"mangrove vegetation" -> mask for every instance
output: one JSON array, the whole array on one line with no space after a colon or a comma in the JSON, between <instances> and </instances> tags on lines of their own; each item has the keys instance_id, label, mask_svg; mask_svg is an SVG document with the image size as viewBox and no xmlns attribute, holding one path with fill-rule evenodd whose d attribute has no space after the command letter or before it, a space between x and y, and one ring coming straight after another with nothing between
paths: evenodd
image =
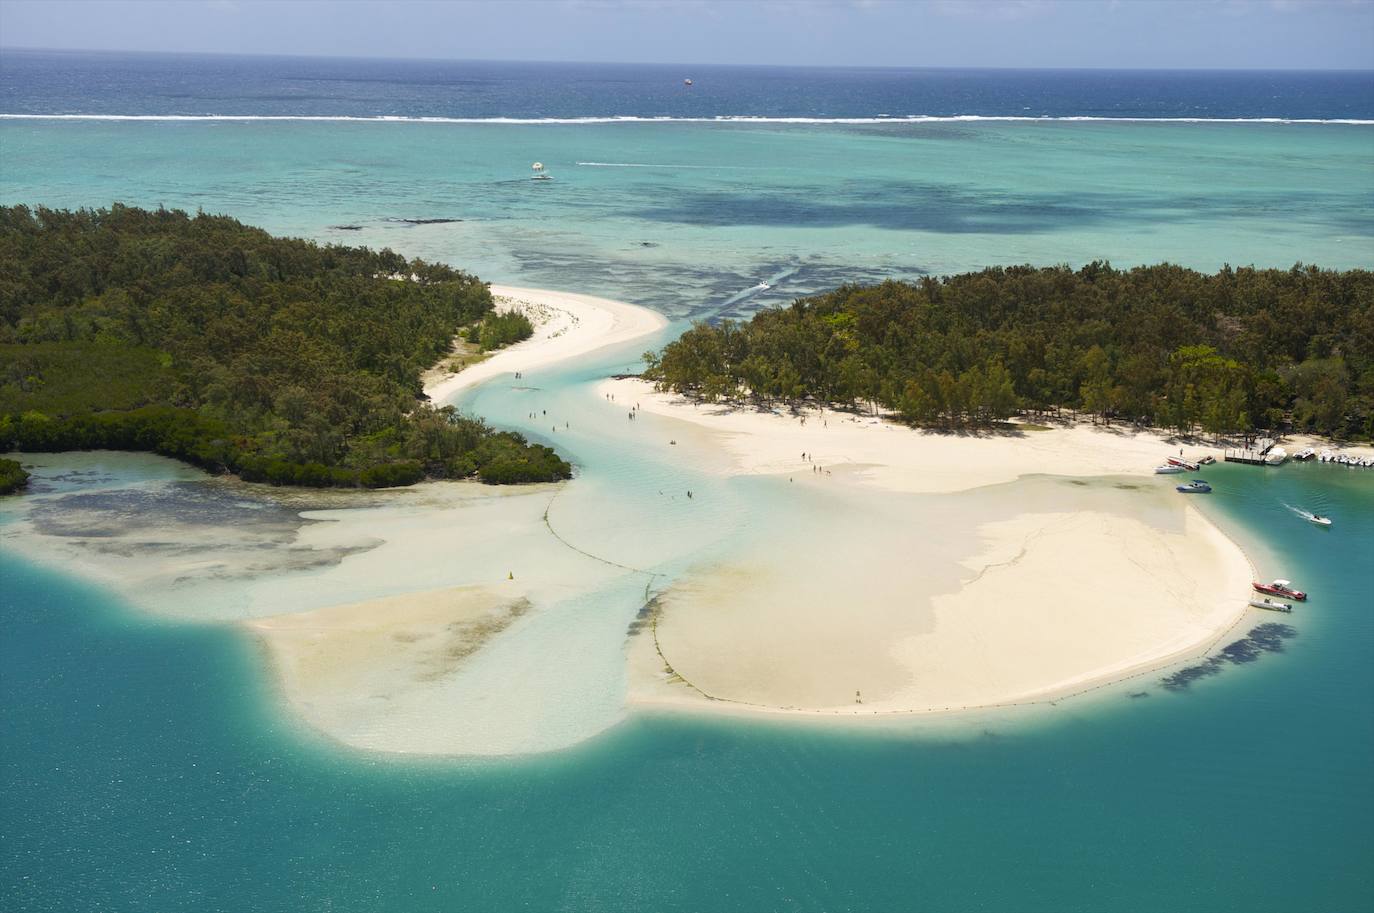
<instances>
[{"instance_id":1,"label":"mangrove vegetation","mask_svg":"<svg viewBox=\"0 0 1374 913\"><path fill-rule=\"evenodd\" d=\"M1297 430L1341 438L1374 437L1374 273L1298 266L1288 270L1232 269L1206 274L1168 264L1120 270L1099 262L1080 269L1022 266L871 286L847 286L757 314L750 321L697 324L658 353L645 353L646 376L661 388L709 400L815 401L851 407L883 408L916 426L952 429L990 427L1016 414L1079 411L1105 422L1121 420L1189 433L1242 434L1259 429Z\"/></svg>"},{"instance_id":2,"label":"mangrove vegetation","mask_svg":"<svg viewBox=\"0 0 1374 913\"><path fill-rule=\"evenodd\" d=\"M572 468L552 450L425 400L420 377L467 327L491 325L492 297L484 283L461 271L394 253L277 238L228 217L114 206L105 210L60 211L20 206L0 208L0 450L49 451L104 448L158 452L211 470L275 484L376 487L409 484L424 478L479 478L492 484L567 479ZM521 329L497 318L503 337Z\"/></svg>"}]
</instances>

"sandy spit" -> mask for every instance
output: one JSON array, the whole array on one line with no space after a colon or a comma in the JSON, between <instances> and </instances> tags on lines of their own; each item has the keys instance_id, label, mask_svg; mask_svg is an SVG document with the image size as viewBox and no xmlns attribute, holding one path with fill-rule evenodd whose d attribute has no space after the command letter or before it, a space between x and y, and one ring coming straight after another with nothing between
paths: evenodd
<instances>
[{"instance_id":1,"label":"sandy spit","mask_svg":"<svg viewBox=\"0 0 1374 913\"><path fill-rule=\"evenodd\" d=\"M536 327L530 338L498 351L491 357L454 374L440 375L426 385L425 392L436 404L448 400L460 392L499 375L531 371L604 348L625 343L652 334L667 325L667 319L655 311L640 306L587 295L522 287L492 285L497 311L514 310L525 314Z\"/></svg>"}]
</instances>

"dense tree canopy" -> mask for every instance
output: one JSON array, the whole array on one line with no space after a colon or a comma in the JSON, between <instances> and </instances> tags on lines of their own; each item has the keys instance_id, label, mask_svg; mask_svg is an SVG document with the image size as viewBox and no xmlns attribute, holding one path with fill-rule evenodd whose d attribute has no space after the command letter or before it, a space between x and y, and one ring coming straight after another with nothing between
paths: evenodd
<instances>
[{"instance_id":1,"label":"dense tree canopy","mask_svg":"<svg viewBox=\"0 0 1374 913\"><path fill-rule=\"evenodd\" d=\"M698 324L660 353L646 353L646 376L665 388L710 399L741 397L882 405L918 426L986 426L1022 411L1043 412L1066 408L1186 431L1232 432L1288 427L1340 437L1374 436L1374 273L1360 270L1338 272L1298 266L1290 270L1225 269L1211 276L1168 264L1121 271L1096 262L1082 269L1017 267L904 283L846 287L758 314L749 323Z\"/></svg>"},{"instance_id":2,"label":"dense tree canopy","mask_svg":"<svg viewBox=\"0 0 1374 913\"><path fill-rule=\"evenodd\" d=\"M465 337L468 343L479 346L482 351L495 350L528 338L533 335L533 325L525 315L515 310L498 313L493 313L468 328Z\"/></svg>"},{"instance_id":3,"label":"dense tree canopy","mask_svg":"<svg viewBox=\"0 0 1374 913\"><path fill-rule=\"evenodd\" d=\"M278 238L225 217L115 206L107 210L56 211L23 207L0 208L0 449L48 450L103 447L152 450L253 479L307 485L400 485L426 477L479 476L488 482L566 479L571 468L551 450L423 401L420 373L447 352L454 336L492 311L492 299L484 283L458 270L381 251Z\"/></svg>"},{"instance_id":4,"label":"dense tree canopy","mask_svg":"<svg viewBox=\"0 0 1374 913\"><path fill-rule=\"evenodd\" d=\"M29 473L23 469L20 463L11 459L0 458L0 495L11 493L27 485L29 478Z\"/></svg>"}]
</instances>

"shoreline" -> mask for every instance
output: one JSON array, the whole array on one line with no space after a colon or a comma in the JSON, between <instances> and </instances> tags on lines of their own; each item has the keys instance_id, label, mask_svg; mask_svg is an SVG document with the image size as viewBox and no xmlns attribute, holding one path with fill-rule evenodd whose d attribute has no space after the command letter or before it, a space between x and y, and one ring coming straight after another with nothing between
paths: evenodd
<instances>
[{"instance_id":1,"label":"shoreline","mask_svg":"<svg viewBox=\"0 0 1374 913\"><path fill-rule=\"evenodd\" d=\"M1141 678L1207 655L1266 617L1248 605L1251 580L1261 579L1251 555L1192 502L1172 500L1172 476L1146 487L1154 467L1179 451L1179 442L1157 432L1088 426L974 435L928 433L860 414L813 408L789 415L730 405L696 403L674 394L656 393L646 381L626 378L602 381L596 392L622 403L634 403L645 417L665 420L683 456L719 449L729 458L714 465L720 475L769 476L836 494L846 506L863 505L861 498L962 493L1044 477L1075 485L1114 476L1143 479L1115 487L1148 489L1183 513L1186 536L1151 528L1127 509L1032 547L1049 523L1029 532L1011 532L1017 521L1036 522L1029 504L996 534L987 535L974 578L961 580L952 593L932 595L934 633L876 629L891 651L869 650L863 663L832 660L843 630L829 630L809 656L789 642L815 620L799 607L793 617L777 616L770 631L754 631L741 620L677 622L686 632L672 632L673 606L659 600L645 634L626 648L632 681L629 704L643 709L836 719L920 717L1044 705ZM979 689L968 683L959 700L925 699L907 686L894 687L879 700L852 705L763 698L777 689L762 681L731 674L709 658L742 639L756 658L782 652L814 667L814 678L860 677L904 644L915 651L903 669L909 676L930 678L944 661L950 682L968 675L951 656L962 655L969 667L994 664L987 649L1019 604L1034 605L1035 621L1018 620L1017 636L1033 640L1037 625L1062 625L1063 637L1085 648L1058 672L1039 661L1041 676L1008 676L1001 687ZM1072 576L1072 588L1112 592L1113 623L1141 624L1141 617L1170 615L1172 620L1139 629L1139 641L1119 641L1117 653L1083 667L1096 644L1081 631L1092 615L1064 611L1055 580L1056 564L1094 568ZM979 581L984 571L1031 561L1040 565L1013 569L998 589ZM1196 584L1170 596L1167 589L1183 570ZM686 612L711 612L711 601L692 596ZM1182 449L1192 459L1222 448L1192 444ZM814 568L824 555L793 554L798 564ZM1205 592L1190 616L1179 609L1195 592ZM1066 515L1071 525L1094 513L1089 506ZM1143 569L1136 558L1152 548L1156 562ZM984 612L983 629L969 626L966 616ZM1004 649L997 661L1016 665L1018 656ZM804 606L805 594L787 592L792 605ZM804 694L813 683L800 677L794 694ZM1029 669L1038 664L1033 652L1018 662ZM850 615L864 610L851 601Z\"/></svg>"},{"instance_id":2,"label":"shoreline","mask_svg":"<svg viewBox=\"0 0 1374 913\"><path fill-rule=\"evenodd\" d=\"M536 327L531 337L497 350L487 358L456 373L441 373L449 355L430 370L423 392L438 406L466 390L501 374L537 370L605 348L629 342L660 330L668 324L667 318L649 308L589 295L517 286L491 285L490 290L496 301L495 311L515 310L526 315Z\"/></svg>"},{"instance_id":3,"label":"shoreline","mask_svg":"<svg viewBox=\"0 0 1374 913\"><path fill-rule=\"evenodd\" d=\"M596 387L599 394L638 404L640 412L693 426L717 442L730 457L727 475L792 475L806 481L818 466L835 476L887 491L918 493L952 492L1013 481L1027 475L1075 476L1153 475L1153 468L1179 453L1193 460L1208 454L1220 461L1225 445L1189 441L1155 430L1122 425L1107 427L1083 422L1051 427L1019 422L1020 430L975 432L942 432L908 427L877 415L811 406L787 413L732 403L704 403L679 394L655 391L651 382L636 378L605 379ZM1338 443L1298 434L1283 442L1287 450L1310 446L1374 458L1374 447Z\"/></svg>"},{"instance_id":4,"label":"shoreline","mask_svg":"<svg viewBox=\"0 0 1374 913\"><path fill-rule=\"evenodd\" d=\"M1142 631L1151 645L1084 670L1060 672L1027 662L1020 685L973 683L973 687L929 699L918 690L903 686L872 701L866 689L861 703L814 707L763 699L748 677L726 675L706 664L715 681L704 683L688 665L702 665L701 646L672 633L662 638L660 624L673 609L657 611L644 633L627 646L631 685L627 703L634 708L692 713L721 712L736 715L838 720L948 718L999 710L1057 705L1061 701L1111 689L1208 656L1229 641L1243 639L1248 628L1271 618L1247 604L1251 579L1258 579L1253 560L1233 538L1191 505L1185 505L1191 535L1176 537L1178 549L1211 548L1214 552L1198 560L1198 567L1216 564L1216 581L1208 587L1203 616L1189 620L1184 612L1172 611L1162 623ZM989 594L977 589L977 578L997 565L988 563L954 592L934 597L936 629L914 636L895 629L885 647L907 654L902 669L915 679L941 679L959 686L960 670L980 673L1004 660L1013 662L1035 627L1055 628L1075 616L1057 618L1047 599L1039 604L1030 626L1015 618L996 618L1026 582L1033 582L1037 574L1009 573L1003 586ZM856 664L832 661L833 644L815 650L808 673L824 678L863 674ZM1091 640L1091 628L1065 626L1059 645L1070 652L1060 657L1066 670L1086 660L1072 655ZM747 627L728 631L728 639L742 643L741 651L767 651L788 635L775 628L772 642L753 637ZM1140 624L1142 614L1125 608L1104 619L1112 625ZM983 617L960 623L956 612L980 609ZM1152 591L1139 601L1147 612L1160 598ZM846 609L852 617L865 611L856 603ZM1073 584L1091 590L1093 585L1079 578ZM1053 549L1041 557L1053 563L1057 557ZM1109 535L1106 522L1091 531ZM1001 652L987 642L1002 640ZM699 630L711 622L690 623ZM1036 602L1023 595L1017 601Z\"/></svg>"},{"instance_id":5,"label":"shoreline","mask_svg":"<svg viewBox=\"0 0 1374 913\"><path fill-rule=\"evenodd\" d=\"M952 720L963 714L973 715L999 711L1058 706L1060 702L1103 692L1147 676L1152 676L1206 656L1219 647L1228 636L1239 635L1243 625L1264 620L1260 610L1246 608L1205 641L1164 656L1119 670L995 702L972 705L901 709L867 707L860 709L781 707L707 695L685 696L678 692L670 694L640 694L627 699L627 706L647 712L694 714L723 714L749 718L774 718L795 721L854 721L860 723L870 720L943 719Z\"/></svg>"},{"instance_id":6,"label":"shoreline","mask_svg":"<svg viewBox=\"0 0 1374 913\"><path fill-rule=\"evenodd\" d=\"M369 506L299 512L278 535L304 558L332 557L308 580L289 567L257 577L254 613L233 620L261 646L280 701L311 728L351 748L394 754L453 756L536 753L577 744L632 712L661 710L829 720L944 718L1041 705L1112 688L1211 653L1266 615L1247 606L1254 563L1238 543L1188 500L1173 495L1171 476L1150 487L1139 481L1179 445L1156 433L1082 426L987 435L935 435L854 413L809 409L795 415L689 402L631 378L580 384L591 409L635 407L645 420L630 426L672 451L672 463L732 475L778 475L784 498L768 498L768 534L749 537L714 566L690 566L656 595L635 634L604 612L604 595L566 609L571 587L591 595L616 576L570 544L550 542L545 499L441 489L412 490ZM437 398L447 398L502 373L537 369L646 335L667 325L656 312L588 296L497 286L494 293L540 314L536 335L427 388ZM514 668L524 669L525 686L488 703ZM588 656L620 656L621 686ZM460 573L445 567L449 554L470 555L474 565ZM162 581L175 579L172 565L149 568Z\"/></svg>"}]
</instances>

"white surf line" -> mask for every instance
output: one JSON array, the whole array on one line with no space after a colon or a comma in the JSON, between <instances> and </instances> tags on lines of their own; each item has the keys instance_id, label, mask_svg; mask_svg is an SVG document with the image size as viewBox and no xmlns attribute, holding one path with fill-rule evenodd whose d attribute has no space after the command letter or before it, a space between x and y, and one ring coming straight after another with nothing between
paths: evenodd
<instances>
[{"instance_id":1,"label":"white surf line","mask_svg":"<svg viewBox=\"0 0 1374 913\"><path fill-rule=\"evenodd\" d=\"M83 113L61 114L0 112L0 118L9 120L194 122L198 121L331 122L502 125L564 125L642 123L739 123L795 125L858 125L991 122L998 123L1049 123L1064 122L1214 124L1344 125L1374 126L1374 119L1346 118L1220 117L1172 117L1057 115L1053 116L995 115L933 115L836 117L832 118L743 115L721 115L709 117L638 116L590 116L557 118L477 117L317 115L139 114L101 114Z\"/></svg>"}]
</instances>

